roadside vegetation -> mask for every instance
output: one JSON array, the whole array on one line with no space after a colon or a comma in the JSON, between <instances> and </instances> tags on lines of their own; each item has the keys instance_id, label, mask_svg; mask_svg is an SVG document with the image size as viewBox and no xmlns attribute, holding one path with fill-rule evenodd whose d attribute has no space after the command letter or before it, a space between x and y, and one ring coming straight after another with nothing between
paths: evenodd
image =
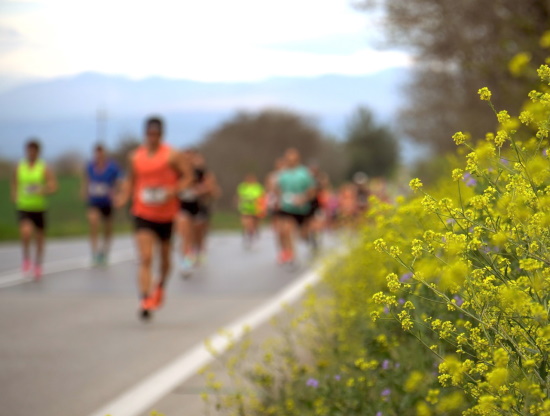
<instances>
[{"instance_id":1,"label":"roadside vegetation","mask_svg":"<svg viewBox=\"0 0 550 416\"><path fill-rule=\"evenodd\" d=\"M463 131L452 135L458 150L446 159L445 174L428 187L418 178L409 181L414 195L389 204L373 199L360 235L348 254L325 269L323 283L305 298L302 308L283 335L256 351L252 359L250 342L244 342L224 358L227 372L224 381L217 373L204 369L209 390L204 397L210 411L231 415L374 415L379 416L430 415L550 415L550 317L549 313L550 289L550 67L544 64L536 70L542 84L529 93L520 112L511 112L495 107L489 88L478 89L479 98L487 105L481 117L493 117L496 131L475 138ZM550 31L540 43L550 45Z\"/></svg>"}]
</instances>

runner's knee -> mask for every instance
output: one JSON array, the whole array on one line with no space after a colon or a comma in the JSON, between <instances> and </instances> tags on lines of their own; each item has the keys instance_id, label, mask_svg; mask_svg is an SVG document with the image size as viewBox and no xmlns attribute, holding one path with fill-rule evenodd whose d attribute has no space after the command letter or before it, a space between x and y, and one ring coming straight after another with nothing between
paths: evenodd
<instances>
[{"instance_id":1,"label":"runner's knee","mask_svg":"<svg viewBox=\"0 0 550 416\"><path fill-rule=\"evenodd\" d=\"M20 231L21 237L26 238L30 238L33 232L33 224L29 221L22 221L20 225Z\"/></svg>"},{"instance_id":2,"label":"runner's knee","mask_svg":"<svg viewBox=\"0 0 550 416\"><path fill-rule=\"evenodd\" d=\"M144 267L150 267L152 264L152 257L153 257L151 252L141 252L139 261L141 266Z\"/></svg>"},{"instance_id":3,"label":"runner's knee","mask_svg":"<svg viewBox=\"0 0 550 416\"><path fill-rule=\"evenodd\" d=\"M89 209L87 214L88 220L91 225L96 226L99 224L99 213L94 209Z\"/></svg>"}]
</instances>

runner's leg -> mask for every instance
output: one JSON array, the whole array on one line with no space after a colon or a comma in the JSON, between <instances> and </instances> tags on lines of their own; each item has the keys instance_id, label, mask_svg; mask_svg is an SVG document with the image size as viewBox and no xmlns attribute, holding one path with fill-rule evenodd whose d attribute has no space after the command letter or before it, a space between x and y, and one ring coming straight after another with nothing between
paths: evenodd
<instances>
[{"instance_id":1,"label":"runner's leg","mask_svg":"<svg viewBox=\"0 0 550 416\"><path fill-rule=\"evenodd\" d=\"M137 247L139 260L138 283L141 297L144 299L148 297L150 293L152 280L151 271L153 257L153 253L156 237L153 231L149 229L138 229L135 236Z\"/></svg>"},{"instance_id":2,"label":"runner's leg","mask_svg":"<svg viewBox=\"0 0 550 416\"><path fill-rule=\"evenodd\" d=\"M242 223L244 232L247 237L251 237L254 232L254 228L253 217L249 215L243 215L242 218Z\"/></svg>"},{"instance_id":3,"label":"runner's leg","mask_svg":"<svg viewBox=\"0 0 550 416\"><path fill-rule=\"evenodd\" d=\"M294 246L293 235L295 231L296 226L295 221L292 217L288 216L282 216L279 220L279 229L280 235L281 247L285 256L291 259L294 257Z\"/></svg>"},{"instance_id":4,"label":"runner's leg","mask_svg":"<svg viewBox=\"0 0 550 416\"><path fill-rule=\"evenodd\" d=\"M24 219L19 223L20 235L22 245L23 263L31 261L30 254L30 249L31 241L33 233L34 226L31 220L27 219Z\"/></svg>"},{"instance_id":5,"label":"runner's leg","mask_svg":"<svg viewBox=\"0 0 550 416\"><path fill-rule=\"evenodd\" d=\"M209 228L209 218L200 218L195 224L196 239L195 244L195 249L200 256L205 250L207 235Z\"/></svg>"},{"instance_id":6,"label":"runner's leg","mask_svg":"<svg viewBox=\"0 0 550 416\"><path fill-rule=\"evenodd\" d=\"M272 223L272 227L275 237L276 248L279 253L283 250L283 246L281 229L280 222L281 224L281 219L279 213L275 213L273 214Z\"/></svg>"},{"instance_id":7,"label":"runner's leg","mask_svg":"<svg viewBox=\"0 0 550 416\"><path fill-rule=\"evenodd\" d=\"M155 309L161 307L163 303L164 299L164 291L165 285L168 279L169 274L171 265L171 238L162 238L160 241L160 264L159 279L151 296Z\"/></svg>"},{"instance_id":8,"label":"runner's leg","mask_svg":"<svg viewBox=\"0 0 550 416\"><path fill-rule=\"evenodd\" d=\"M102 254L103 252L104 259L108 257L110 250L113 232L113 227L114 223L113 218L113 214L103 217L103 226L104 228Z\"/></svg>"},{"instance_id":9,"label":"runner's leg","mask_svg":"<svg viewBox=\"0 0 550 416\"><path fill-rule=\"evenodd\" d=\"M166 241L161 241L160 246L160 269L159 280L158 285L163 289L168 279L169 274L171 267L171 240L164 240Z\"/></svg>"},{"instance_id":10,"label":"runner's leg","mask_svg":"<svg viewBox=\"0 0 550 416\"><path fill-rule=\"evenodd\" d=\"M90 229L90 241L92 253L92 256L94 263L97 262L97 256L99 252L98 241L98 237L100 222L100 213L98 209L94 207L89 207L87 213L88 220Z\"/></svg>"},{"instance_id":11,"label":"runner's leg","mask_svg":"<svg viewBox=\"0 0 550 416\"><path fill-rule=\"evenodd\" d=\"M183 257L191 255L194 247L194 228L193 219L191 215L185 212L181 212L179 216L178 221L178 233L182 239L181 246L181 254Z\"/></svg>"},{"instance_id":12,"label":"runner's leg","mask_svg":"<svg viewBox=\"0 0 550 416\"><path fill-rule=\"evenodd\" d=\"M36 251L35 264L39 266L42 265L43 261L45 246L45 233L44 229L38 229L38 227L35 231L36 249Z\"/></svg>"},{"instance_id":13,"label":"runner's leg","mask_svg":"<svg viewBox=\"0 0 550 416\"><path fill-rule=\"evenodd\" d=\"M254 217L250 215L242 215L241 219L243 228L243 243L246 249L250 249L252 245L254 236Z\"/></svg>"}]
</instances>

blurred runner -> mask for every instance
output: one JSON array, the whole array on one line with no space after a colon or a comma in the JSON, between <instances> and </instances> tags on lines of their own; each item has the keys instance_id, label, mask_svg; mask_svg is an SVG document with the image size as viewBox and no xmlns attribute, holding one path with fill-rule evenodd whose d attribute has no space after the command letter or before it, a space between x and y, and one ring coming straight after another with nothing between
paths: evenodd
<instances>
[{"instance_id":1,"label":"blurred runner","mask_svg":"<svg viewBox=\"0 0 550 416\"><path fill-rule=\"evenodd\" d=\"M338 219L338 206L339 202L337 193L331 188L327 188L323 193L322 200L322 204L324 209L325 215L325 227L329 229L333 229L336 227Z\"/></svg>"},{"instance_id":2,"label":"blurred runner","mask_svg":"<svg viewBox=\"0 0 550 416\"><path fill-rule=\"evenodd\" d=\"M87 200L88 205L87 216L90 228L90 241L92 253L92 263L97 266L106 264L109 252L113 227L113 197L121 178L121 171L118 165L113 161L108 159L106 151L102 145L98 144L94 150L94 159L88 163L85 171L82 184L82 192ZM101 225L103 228L102 233L103 239L101 247L98 240Z\"/></svg>"},{"instance_id":3,"label":"blurred runner","mask_svg":"<svg viewBox=\"0 0 550 416\"><path fill-rule=\"evenodd\" d=\"M40 154L40 142L31 139L26 145L26 154L24 159L20 161L12 176L11 187L11 196L17 208L21 242L23 251L22 272L26 275L30 274L38 281L42 275L42 266L44 253L46 220L47 200L46 196L55 192L58 187L55 175L43 160L39 158ZM34 262L31 256L31 244L34 236L36 248Z\"/></svg>"},{"instance_id":4,"label":"blurred runner","mask_svg":"<svg viewBox=\"0 0 550 416\"><path fill-rule=\"evenodd\" d=\"M391 203L391 199L388 193L387 188L387 184L385 178L381 177L373 178L370 184L370 191L379 201L387 203Z\"/></svg>"},{"instance_id":5,"label":"blurred runner","mask_svg":"<svg viewBox=\"0 0 550 416\"><path fill-rule=\"evenodd\" d=\"M298 228L303 236L307 235L307 228L308 214L311 209L311 200L315 194L315 181L307 168L301 164L299 152L296 149L292 148L286 151L285 156L286 170L280 173L277 184L280 198L280 205L278 230L280 234L282 248L278 258L279 263L284 264L292 264L295 259L295 245L294 236Z\"/></svg>"},{"instance_id":6,"label":"blurred runner","mask_svg":"<svg viewBox=\"0 0 550 416\"><path fill-rule=\"evenodd\" d=\"M363 172L356 172L353 176L353 181L357 188L357 207L359 212L364 213L368 210L368 201L370 194L368 183L368 176Z\"/></svg>"},{"instance_id":7,"label":"blurred runner","mask_svg":"<svg viewBox=\"0 0 550 416\"><path fill-rule=\"evenodd\" d=\"M179 208L177 193L189 185L192 179L191 168L186 158L162 142L163 122L158 118L148 118L145 125L145 142L129 156L128 176L124 183L123 190L116 202L117 207L125 205L131 194L133 200L131 212L134 216L135 226L135 236L139 260L139 269L138 276L141 299L141 318L148 319L152 312L162 305L164 297L164 290L170 269L170 253L173 222ZM158 279L154 283L151 270L156 246L160 246L160 267Z\"/></svg>"},{"instance_id":8,"label":"blurred runner","mask_svg":"<svg viewBox=\"0 0 550 416\"><path fill-rule=\"evenodd\" d=\"M358 206L357 189L355 185L350 183L348 183L341 186L338 193L338 226L349 226L353 225L357 216L359 211Z\"/></svg>"},{"instance_id":9,"label":"blurred runner","mask_svg":"<svg viewBox=\"0 0 550 416\"><path fill-rule=\"evenodd\" d=\"M257 177L250 172L245 178L243 182L239 184L237 190L238 208L241 215L241 220L243 228L243 240L245 248L251 248L258 235L260 218L265 214L264 203L264 187L258 182Z\"/></svg>"},{"instance_id":10,"label":"blurred runner","mask_svg":"<svg viewBox=\"0 0 550 416\"><path fill-rule=\"evenodd\" d=\"M208 231L210 222L211 206L214 200L218 197L220 192L215 175L206 167L206 163L202 154L197 149L191 149L186 152L191 162L193 173L192 172L193 179L190 187L179 193L180 205L181 209L178 221L178 229L182 240L180 264L180 271L184 276L188 276L196 265L204 261L205 255L206 236Z\"/></svg>"},{"instance_id":11,"label":"blurred runner","mask_svg":"<svg viewBox=\"0 0 550 416\"><path fill-rule=\"evenodd\" d=\"M306 228L307 226L307 240L314 252L317 252L319 248L321 233L325 224L325 213L324 209L325 197L325 193L329 187L329 183L328 176L324 173L320 171L319 167L315 164L310 164L309 170L314 182L314 188L310 202L310 209L307 215Z\"/></svg>"},{"instance_id":12,"label":"blurred runner","mask_svg":"<svg viewBox=\"0 0 550 416\"><path fill-rule=\"evenodd\" d=\"M265 182L266 198L267 216L271 223L271 225L276 237L276 244L278 252L282 251L281 235L278 230L278 222L280 206L278 191L278 181L279 175L286 169L285 160L283 157L276 159L274 166L274 170L267 175Z\"/></svg>"}]
</instances>

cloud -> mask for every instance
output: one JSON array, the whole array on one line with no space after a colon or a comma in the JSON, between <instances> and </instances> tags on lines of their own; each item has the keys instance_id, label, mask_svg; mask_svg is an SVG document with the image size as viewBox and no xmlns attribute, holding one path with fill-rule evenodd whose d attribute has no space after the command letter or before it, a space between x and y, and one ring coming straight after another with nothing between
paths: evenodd
<instances>
[{"instance_id":1,"label":"cloud","mask_svg":"<svg viewBox=\"0 0 550 416\"><path fill-rule=\"evenodd\" d=\"M24 39L20 32L10 27L4 26L0 26L0 50L4 52L11 49L22 46Z\"/></svg>"},{"instance_id":2,"label":"cloud","mask_svg":"<svg viewBox=\"0 0 550 416\"><path fill-rule=\"evenodd\" d=\"M407 57L396 53L376 52L366 46L367 35L372 29L372 22L365 14L356 12L343 0L281 0L274 2L251 0L211 0L207 2L162 0L151 2L137 2L133 0L37 0L24 12L8 14L0 18L0 24L7 23L21 33L27 43L9 51L0 51L0 65L5 71L50 77L92 71L136 77L159 76L207 81L251 81L277 76L311 76L328 73L363 74L393 66L408 65ZM11 0L7 3L20 5L28 3Z\"/></svg>"}]
</instances>

